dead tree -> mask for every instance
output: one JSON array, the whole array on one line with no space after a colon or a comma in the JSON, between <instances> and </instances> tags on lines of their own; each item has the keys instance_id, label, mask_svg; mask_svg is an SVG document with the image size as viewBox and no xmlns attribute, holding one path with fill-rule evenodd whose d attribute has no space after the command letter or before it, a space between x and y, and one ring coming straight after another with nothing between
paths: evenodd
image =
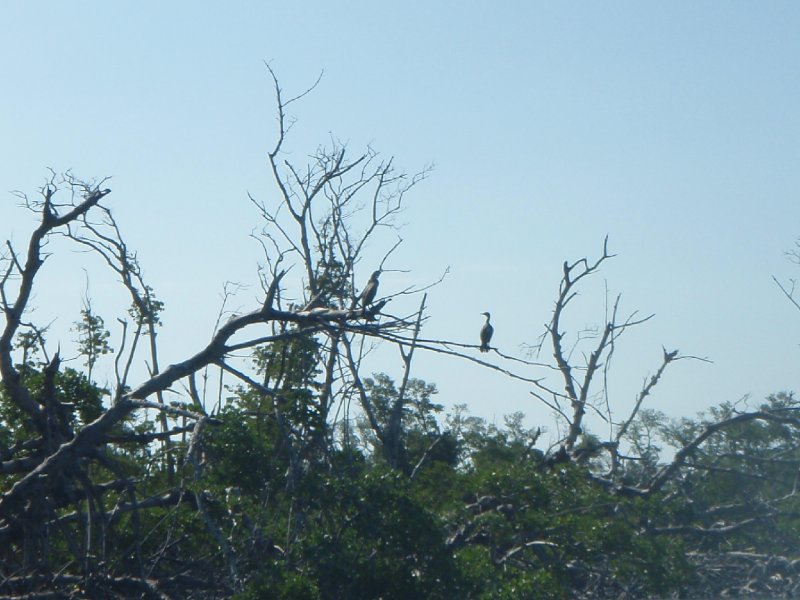
<instances>
[{"instance_id":1,"label":"dead tree","mask_svg":"<svg viewBox=\"0 0 800 600\"><path fill-rule=\"evenodd\" d=\"M678 353L664 351L664 363L639 396L630 416L623 422L616 421L609 402L606 384L609 364L617 341L627 329L647 322L653 315L638 319L635 311L622 321L619 313L620 295L606 311L606 323L596 331L580 333L570 347L566 347L565 313L570 303L577 296L580 285L584 280L598 273L603 263L615 256L608 251L608 239L606 236L601 256L593 261L585 257L573 262L565 261L551 320L545 327L546 331L535 348L537 353L544 349L545 342L549 340L554 360L554 368L559 374L563 384L563 391L559 391L543 380L537 380L532 394L553 411L565 432L555 446L558 450L550 456L551 461L583 459L587 453L609 452L612 460L612 469L616 468L617 449L631 422L638 412L644 399L658 382L666 366L678 357ZM590 410L612 427L612 434L607 441L580 446L579 441L589 441L585 428L585 416ZM594 341L587 353L581 349L584 362L576 363L573 358L582 343Z\"/></svg>"},{"instance_id":2,"label":"dead tree","mask_svg":"<svg viewBox=\"0 0 800 600\"><path fill-rule=\"evenodd\" d=\"M645 381L626 417L617 418L606 386L609 364L620 336L630 327L647 322L653 315L638 319L635 312L623 320L619 318L619 295L607 311L607 321L600 329L578 338L568 348L564 325L567 306L576 297L581 281L597 273L602 264L611 257L606 238L601 256L594 261L584 258L572 263L565 262L552 317L536 350L541 350L548 339L564 391L537 379L533 395L554 411L563 434L544 459L547 466L568 461L587 464L587 477L607 491L621 498L659 498L659 502L684 507L681 519L643 522L641 535L680 537L691 551L689 555L708 594L752 593L793 594L800 588L796 570L798 557L753 550L756 540L770 530L774 541L785 535L779 523L796 515L800 461L800 405L791 395L777 398L754 409L743 405L724 405L710 415L683 427L644 407L669 366L680 359L708 360L662 349L662 362ZM697 481L706 482L716 475L744 481L764 481L764 488L726 503L706 502L699 497ZM587 413L603 423L610 431L606 439L591 434L586 424ZM658 463L658 455L644 456L660 444L673 448L669 460ZM637 433L648 429L648 438L645 444L634 443ZM794 303L794 287L780 286L784 294ZM591 346L588 352L580 354L577 347L588 342ZM649 469L632 468L646 461L652 465ZM748 443L737 438L745 434L756 442ZM714 574L724 571L730 574L721 580ZM788 471L796 473L790 477L774 475ZM786 548L796 547L790 536ZM719 540L721 551L709 540ZM575 355L583 356L582 362L575 362ZM762 446L754 448L760 439Z\"/></svg>"},{"instance_id":3,"label":"dead tree","mask_svg":"<svg viewBox=\"0 0 800 600\"><path fill-rule=\"evenodd\" d=\"M285 162L282 151L291 124L285 110L305 94L286 100L275 78L279 133L267 159L279 193L277 203L250 198L264 221L264 229L254 236L264 248L263 296L259 306L221 321L208 344L164 367L158 350L157 329L163 308L109 208L104 203L112 190L70 175L52 176L37 199L20 195L26 207L38 215L38 223L24 252L9 242L1 257L0 298L5 319L0 340L0 369L3 399L19 417L29 435L1 447L0 545L0 594L15 596L56 593L63 597L169 596L177 587L210 587L229 594L241 586L237 557L220 529L213 507L220 501L202 490L202 433L217 423L197 381L218 372L221 390L235 382L258 391L281 432L292 461L286 485L296 486L305 465L322 457L333 442L332 408L349 394L358 376L354 369L373 341L385 340L400 347L408 372L425 305L399 317L387 310L391 299L418 293L414 288L393 291L387 282L384 294L368 305L357 304L359 288L374 270L388 271L389 257L400 242L392 219L403 209L404 197L429 171L407 176L370 149L351 158L347 147L337 142L317 150L307 168ZM46 245L57 236L101 258L127 291L132 302L131 319L121 317L114 358L114 379L109 401L92 421L75 420L74 406L58 392L60 353L50 355L42 327L28 320L32 294L48 255ZM154 530L149 511L185 506L197 512L227 567L224 576L190 567L177 579L161 566L168 550L145 557L141 546ZM160 443L167 479L165 487L141 489L123 457L133 447L145 453ZM123 518L133 524L132 561L106 555L108 541ZM313 419L294 420L284 401L293 385L315 390L308 407ZM291 353L308 343L322 375L312 381L313 371L298 374ZM33 386L31 360L19 361L18 348L38 348L47 358L41 370L42 386ZM133 426L145 411L156 412L159 430L139 432ZM396 452L401 409L387 432L387 452ZM392 233L380 254L367 256L367 248L382 233ZM253 373L252 363L241 355L257 351L269 367ZM143 381L133 382L143 353L148 369ZM166 402L164 393L185 389L182 402ZM61 563L53 563L57 546Z\"/></svg>"}]
</instances>

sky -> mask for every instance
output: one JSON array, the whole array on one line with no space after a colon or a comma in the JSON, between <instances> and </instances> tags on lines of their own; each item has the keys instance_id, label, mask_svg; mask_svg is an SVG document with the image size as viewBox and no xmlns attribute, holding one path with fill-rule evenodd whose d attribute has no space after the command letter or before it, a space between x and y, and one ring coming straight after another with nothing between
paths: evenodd
<instances>
[{"instance_id":1,"label":"sky","mask_svg":"<svg viewBox=\"0 0 800 600\"><path fill-rule=\"evenodd\" d=\"M23 245L34 224L11 190L35 193L53 168L87 179L110 177L108 202L165 308L161 362L178 362L201 347L211 335L225 281L242 283L235 307L249 311L259 303L257 267L263 255L249 234L261 225L247 193L269 203L278 201L265 159L275 139L275 97L264 62L270 62L287 94L302 92L324 73L313 92L291 107L297 122L287 143L288 158L299 163L334 135L355 152L369 144L410 174L435 164L430 176L409 194L401 235L404 241L381 281L384 293L435 280L449 266L444 282L429 292L425 337L474 343L487 309L495 327L493 346L523 358L551 317L563 261L598 257L607 234L613 258L584 290L564 318L568 336L604 323L606 297L621 295L622 314L656 315L620 339L610 381L610 401L622 418L645 380L659 367L663 347L712 361L679 361L672 366L647 405L674 417L689 416L721 402L797 389L800 352L800 314L781 294L771 276L786 282L800 272L784 255L800 234L800 4L789 2L420 2L367 2L4 2L0 24L0 235ZM530 395L530 386L459 359L419 354L413 375L436 383L445 407L464 402L473 413L499 423L507 412L523 411L531 423L553 428L550 411ZM92 258L55 244L36 293L34 319L52 323L51 342L67 345L76 335L69 330L87 289L108 324L120 313L118 287ZM374 369L401 378L399 355L386 349L377 353ZM543 375L539 370L507 364L528 378ZM386 245L369 249L379 257Z\"/></svg>"}]
</instances>

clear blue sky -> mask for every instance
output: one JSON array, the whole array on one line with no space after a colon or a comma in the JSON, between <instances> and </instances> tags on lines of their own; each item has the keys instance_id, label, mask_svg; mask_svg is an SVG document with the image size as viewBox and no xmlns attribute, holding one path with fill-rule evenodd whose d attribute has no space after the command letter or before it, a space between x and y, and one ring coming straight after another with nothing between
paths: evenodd
<instances>
[{"instance_id":1,"label":"clear blue sky","mask_svg":"<svg viewBox=\"0 0 800 600\"><path fill-rule=\"evenodd\" d=\"M715 363L677 362L650 404L676 417L750 393L755 398L798 386L800 320L770 279L800 275L783 255L800 233L800 5L792 2L622 2L584 3L370 2L4 2L0 24L0 189L34 192L44 181L47 166L86 178L112 176L110 203L160 297L166 301L163 363L178 361L208 339L226 279L252 285L236 299L242 310L256 306L259 249L247 235L259 223L245 193L275 200L264 161L274 137L274 99L263 61L270 60L287 92L300 91L325 71L321 85L293 110L299 121L288 146L298 162L333 133L356 149L369 143L410 172L434 161L437 169L409 198L403 248L390 267L412 271L384 278L385 289L431 280L449 264L453 274L431 294L428 336L474 342L485 309L492 311L497 346L511 354L538 338L550 316L563 260L596 255L606 234L617 257L580 299L566 325L571 332L603 321L604 277L613 293L621 292L623 309L657 317L621 340L611 390L612 400L623 413L644 379L659 365L661 346L712 359ZM420 356L415 374L438 384L443 403L468 402L472 411L490 419L515 410L527 412L534 423L550 423L549 412L533 400L526 386L459 361ZM114 323L111 277L102 278L86 256L53 257L36 298L39 320L55 319L68 343L69 310L78 310L88 268L91 291L107 322ZM1 235L23 243L32 223L10 193L0 204ZM399 359L374 367L399 377Z\"/></svg>"}]
</instances>

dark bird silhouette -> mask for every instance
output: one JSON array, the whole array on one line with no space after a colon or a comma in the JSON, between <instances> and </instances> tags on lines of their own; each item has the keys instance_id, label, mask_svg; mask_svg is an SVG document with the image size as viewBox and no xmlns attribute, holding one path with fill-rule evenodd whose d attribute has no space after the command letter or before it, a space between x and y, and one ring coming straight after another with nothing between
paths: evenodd
<instances>
[{"instance_id":1,"label":"dark bird silhouette","mask_svg":"<svg viewBox=\"0 0 800 600\"><path fill-rule=\"evenodd\" d=\"M365 308L373 302L377 293L379 283L378 279L382 271L378 270L373 272L368 282L362 291L360 296L360 300L363 308Z\"/></svg>"},{"instance_id":2,"label":"dark bird silhouette","mask_svg":"<svg viewBox=\"0 0 800 600\"><path fill-rule=\"evenodd\" d=\"M367 309L364 310L364 319L367 321L375 321L383 309L389 301L389 299L384 299L373 304Z\"/></svg>"},{"instance_id":3,"label":"dark bird silhouette","mask_svg":"<svg viewBox=\"0 0 800 600\"><path fill-rule=\"evenodd\" d=\"M480 339L481 343L480 347L480 351L485 353L489 351L489 344L491 340L494 330L493 326L490 323L490 314L491 313L487 312L480 313L486 317L486 321L482 328L480 332Z\"/></svg>"}]
</instances>

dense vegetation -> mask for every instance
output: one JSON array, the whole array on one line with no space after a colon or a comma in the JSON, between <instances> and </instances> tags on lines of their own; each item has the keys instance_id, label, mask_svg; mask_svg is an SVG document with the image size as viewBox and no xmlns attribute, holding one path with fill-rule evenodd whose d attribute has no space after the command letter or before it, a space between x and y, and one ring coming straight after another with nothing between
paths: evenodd
<instances>
[{"instance_id":1,"label":"dense vegetation","mask_svg":"<svg viewBox=\"0 0 800 600\"><path fill-rule=\"evenodd\" d=\"M352 159L341 144L319 150L306 169L283 162L287 106L276 81L279 137L268 158L281 197L277 206L251 199L264 220L264 303L248 314L223 314L212 341L180 362L160 369L157 339L164 309L103 201L111 191L67 175L51 178L36 199L22 198L40 220L23 252L9 243L1 261L0 297L5 318L0 348L0 598L176 598L381 599L624 598L770 593L790 597L800 592L800 405L791 394L777 394L756 407L725 403L705 414L675 421L647 407L646 400L671 364L686 357L668 350L627 416L618 416L603 392L608 359L623 332L647 319L621 318L618 298L608 321L591 336L569 341L563 326L575 291L611 257L605 243L600 258L565 262L552 317L541 343L553 362L540 363L467 344L423 338L427 286L392 294L358 295L367 242L377 245L407 193L427 172L407 177L370 150ZM83 369L64 366L44 327L31 321L30 298L47 255L42 249L55 235L103 259L129 294L131 303L118 314L119 330L113 335L88 300L75 325ZM554 422L529 429L522 414L509 415L499 427L470 415L467 403L446 414L436 400L436 385L412 377L414 352L440 352L529 382L536 398L552 409ZM366 358L375 343L397 348L404 368L396 375L367 372ZM590 412L605 420L606 439L591 432ZM555 445L544 446L542 430L562 432ZM573 344L588 344L583 363L574 361ZM377 267L385 272L394 248L391 241ZM388 310L408 298L419 302L417 309ZM97 375L103 364L114 382L100 385ZM136 364L144 362L148 373L135 385ZM290 263L303 273L293 282L287 275Z\"/></svg>"}]
</instances>

